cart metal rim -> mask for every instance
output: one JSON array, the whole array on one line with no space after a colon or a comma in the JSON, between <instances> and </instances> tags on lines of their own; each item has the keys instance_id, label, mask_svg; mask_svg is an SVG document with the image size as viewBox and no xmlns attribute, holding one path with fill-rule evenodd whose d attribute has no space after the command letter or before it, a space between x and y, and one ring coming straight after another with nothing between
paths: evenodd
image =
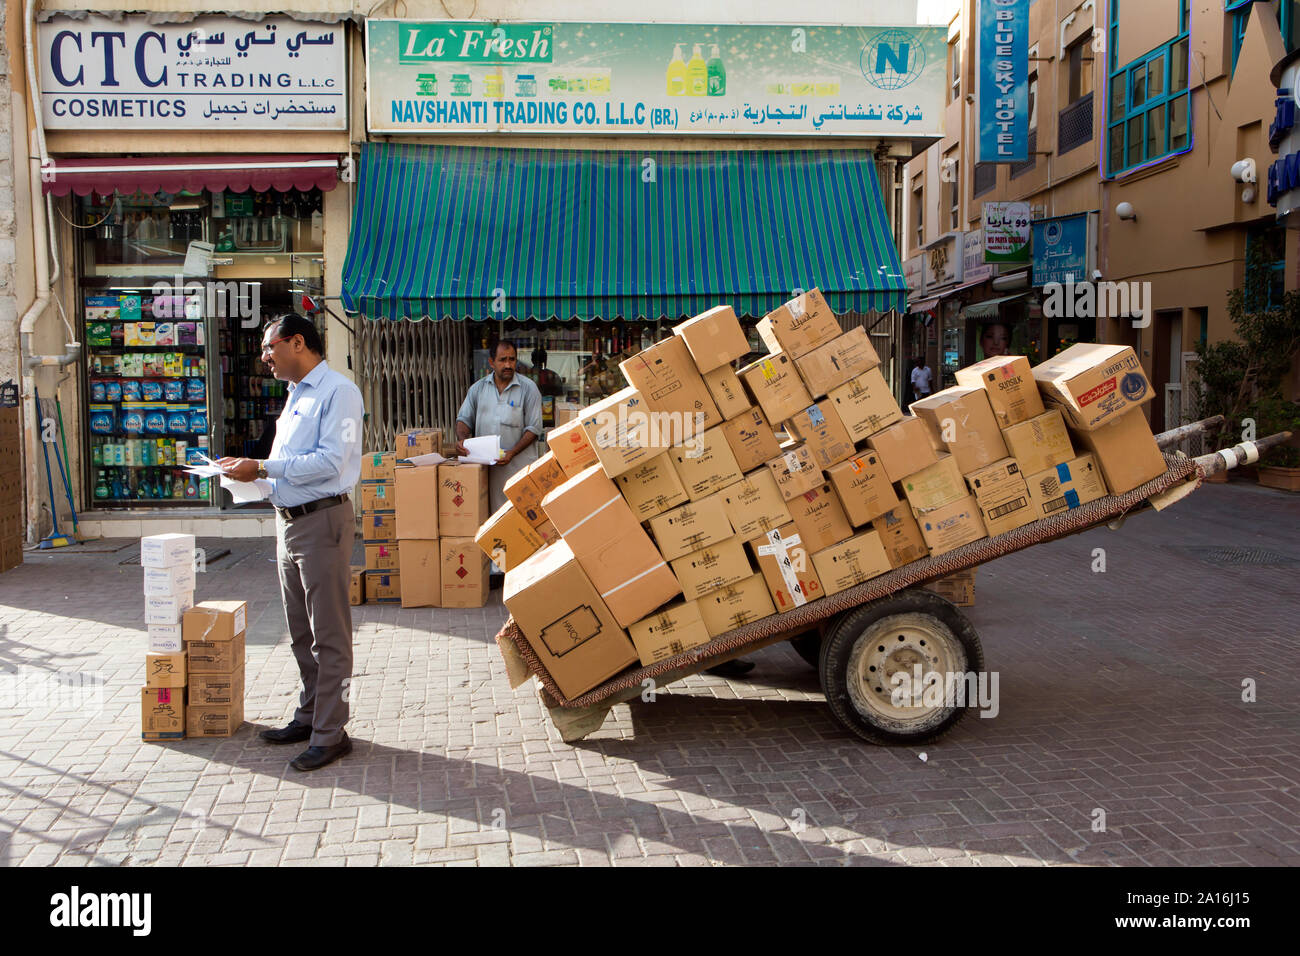
<instances>
[{"instance_id":1,"label":"cart metal rim","mask_svg":"<svg viewBox=\"0 0 1300 956\"><path fill-rule=\"evenodd\" d=\"M960 641L944 623L927 613L909 613L887 617L874 623L857 639L850 654L846 676L848 694L855 709L867 720L883 720L900 728L934 722L936 716L950 712L953 708L946 692L948 675L964 676L967 666L967 655ZM919 665L921 681L916 682ZM937 693L940 702L933 702Z\"/></svg>"}]
</instances>

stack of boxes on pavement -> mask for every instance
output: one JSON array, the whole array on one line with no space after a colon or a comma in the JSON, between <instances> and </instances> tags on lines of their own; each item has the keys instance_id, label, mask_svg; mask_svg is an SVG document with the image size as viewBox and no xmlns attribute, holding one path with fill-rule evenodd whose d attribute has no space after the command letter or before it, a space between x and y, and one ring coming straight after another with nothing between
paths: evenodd
<instances>
[{"instance_id":1,"label":"stack of boxes on pavement","mask_svg":"<svg viewBox=\"0 0 1300 956\"><path fill-rule=\"evenodd\" d=\"M474 538L488 517L488 466L444 461L422 464L423 455L441 456L444 441L440 429L417 429L401 432L395 438L395 451L366 453L363 457L360 491L360 511L366 562L363 568L353 568L351 603L390 603L408 607L475 608L485 606L488 589L488 564Z\"/></svg>"},{"instance_id":2,"label":"stack of boxes on pavement","mask_svg":"<svg viewBox=\"0 0 1300 956\"><path fill-rule=\"evenodd\" d=\"M194 593L196 585L195 542L193 534L169 533L142 537L140 558L142 566L148 640L146 659L146 683L142 691L142 740L165 740L192 737L223 737L232 735L243 720L245 602L236 601L208 601L195 605Z\"/></svg>"},{"instance_id":3,"label":"stack of boxes on pavement","mask_svg":"<svg viewBox=\"0 0 1300 956\"><path fill-rule=\"evenodd\" d=\"M770 313L757 328L770 354L739 369L734 364L751 350L733 309L720 306L675 327L674 334L620 364L629 386L549 432L550 453L506 488L511 501L484 524L476 540L506 574L503 602L565 697L574 698L628 667L663 660L763 617L787 612L929 555L937 555L1114 493L1128 491L1164 472L1165 464L1140 408L1152 391L1131 348L1081 344L1032 369L1024 357L994 357L958 373L958 384L914 404L906 416L889 391L869 336L862 328L844 332L819 291L811 290ZM974 572L970 570L931 585L957 604L973 604Z\"/></svg>"}]
</instances>

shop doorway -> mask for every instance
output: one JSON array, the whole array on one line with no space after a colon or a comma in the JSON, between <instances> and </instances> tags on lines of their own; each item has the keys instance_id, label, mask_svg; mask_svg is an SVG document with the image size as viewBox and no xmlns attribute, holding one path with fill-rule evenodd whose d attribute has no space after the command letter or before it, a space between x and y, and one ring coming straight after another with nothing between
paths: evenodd
<instances>
[{"instance_id":1,"label":"shop doorway","mask_svg":"<svg viewBox=\"0 0 1300 956\"><path fill-rule=\"evenodd\" d=\"M1181 424L1182 402L1181 383L1182 330L1183 324L1182 309L1155 311L1152 332L1152 383L1156 391L1155 399L1151 404L1151 423L1153 431L1157 433Z\"/></svg>"}]
</instances>

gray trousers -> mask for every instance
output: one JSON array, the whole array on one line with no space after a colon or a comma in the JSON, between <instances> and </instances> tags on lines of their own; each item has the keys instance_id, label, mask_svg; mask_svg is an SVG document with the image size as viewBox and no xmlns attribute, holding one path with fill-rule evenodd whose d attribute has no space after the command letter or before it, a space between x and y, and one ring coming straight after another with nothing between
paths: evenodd
<instances>
[{"instance_id":1,"label":"gray trousers","mask_svg":"<svg viewBox=\"0 0 1300 956\"><path fill-rule=\"evenodd\" d=\"M341 742L349 715L349 693L353 664L353 635L349 594L350 564L354 541L354 508L349 501L288 521L277 514L277 558L282 597L293 652L299 666L303 687L294 720L313 726L309 746L328 746Z\"/></svg>"}]
</instances>

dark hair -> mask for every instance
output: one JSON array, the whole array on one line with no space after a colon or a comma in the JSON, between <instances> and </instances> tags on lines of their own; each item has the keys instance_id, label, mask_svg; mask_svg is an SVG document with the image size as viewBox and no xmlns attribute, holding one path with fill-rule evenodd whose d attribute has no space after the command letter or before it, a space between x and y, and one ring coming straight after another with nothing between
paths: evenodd
<instances>
[{"instance_id":1,"label":"dark hair","mask_svg":"<svg viewBox=\"0 0 1300 956\"><path fill-rule=\"evenodd\" d=\"M518 353L518 348L512 340L502 338L493 343L490 357L494 360L498 358L499 350L502 346L508 347Z\"/></svg>"},{"instance_id":2,"label":"dark hair","mask_svg":"<svg viewBox=\"0 0 1300 956\"><path fill-rule=\"evenodd\" d=\"M280 334L276 337L288 339L296 335L301 335L308 350L319 356L324 357L324 349L321 336L313 321L296 313L286 313L275 316L270 320L270 324L278 327Z\"/></svg>"}]
</instances>

